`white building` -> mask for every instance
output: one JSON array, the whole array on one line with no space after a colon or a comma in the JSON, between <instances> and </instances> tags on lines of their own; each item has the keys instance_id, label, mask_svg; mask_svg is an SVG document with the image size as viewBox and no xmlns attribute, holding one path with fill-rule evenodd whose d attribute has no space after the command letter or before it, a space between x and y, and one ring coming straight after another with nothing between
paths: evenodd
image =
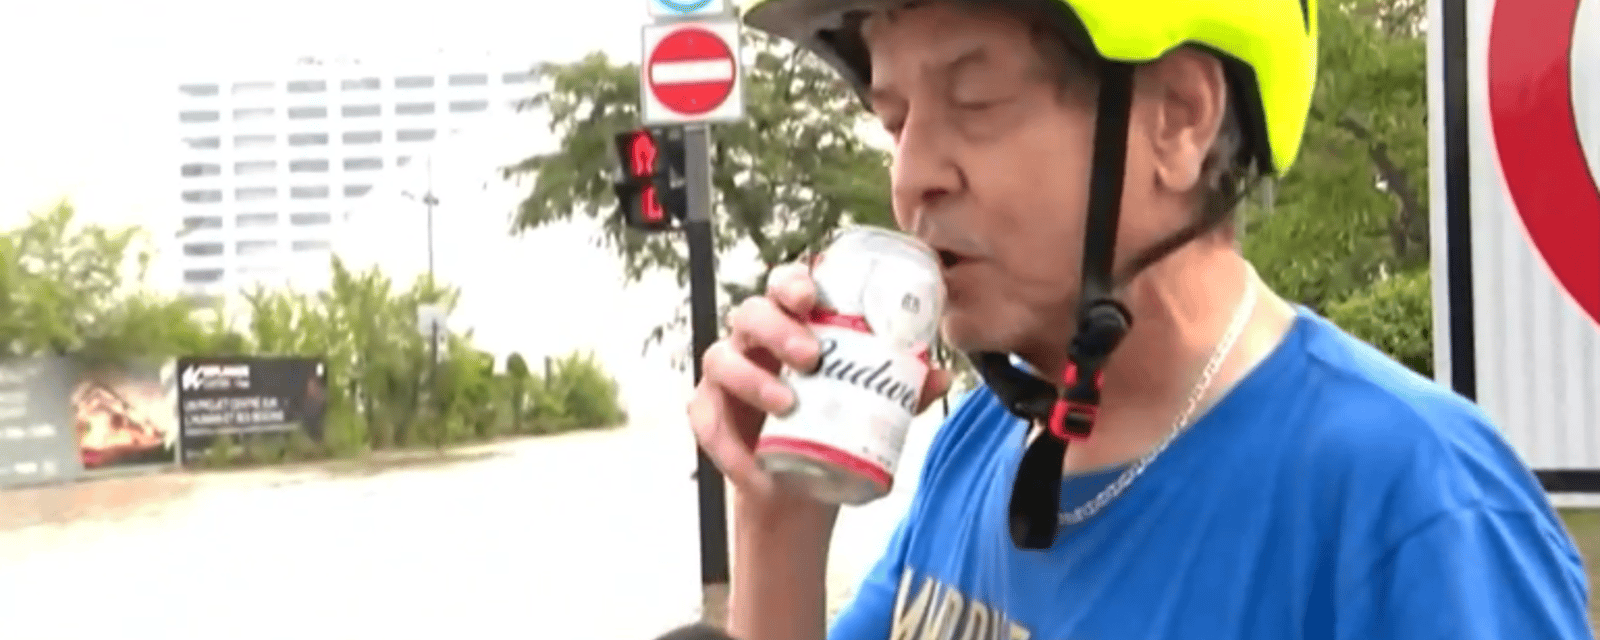
<instances>
[{"instance_id":1,"label":"white building","mask_svg":"<svg viewBox=\"0 0 1600 640\"><path fill-rule=\"evenodd\" d=\"M378 62L305 60L281 65L198 74L175 87L179 149L174 198L177 231L165 253L173 257L170 272L185 294L214 300L257 282L317 288L326 280L329 254L355 208L378 185L391 184L413 164L455 133L505 126L517 100L530 94L528 61L439 55ZM429 195L426 186L400 193L420 209Z\"/></svg>"}]
</instances>

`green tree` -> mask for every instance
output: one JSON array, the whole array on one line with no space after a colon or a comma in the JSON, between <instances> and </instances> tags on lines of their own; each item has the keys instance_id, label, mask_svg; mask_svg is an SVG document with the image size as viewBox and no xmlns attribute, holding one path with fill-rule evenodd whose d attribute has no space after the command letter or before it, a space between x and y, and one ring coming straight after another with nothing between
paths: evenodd
<instances>
[{"instance_id":1,"label":"green tree","mask_svg":"<svg viewBox=\"0 0 1600 640\"><path fill-rule=\"evenodd\" d=\"M1319 76L1300 155L1293 170L1277 185L1269 207L1256 202L1246 208L1245 249L1271 285L1291 299L1320 310L1393 273L1409 270L1428 261L1427 145L1425 87L1425 40L1418 26L1420 3L1409 0L1354 0L1320 5Z\"/></svg>"},{"instance_id":2,"label":"green tree","mask_svg":"<svg viewBox=\"0 0 1600 640\"><path fill-rule=\"evenodd\" d=\"M1356 336L1370 342L1419 372L1432 373L1432 316L1429 277L1429 219L1427 186L1426 49L1422 21L1424 3L1417 0L1349 0L1320 5L1319 81L1297 165L1268 197L1269 207L1256 202L1246 208L1244 247L1266 280L1285 296L1322 312Z\"/></svg>"},{"instance_id":3,"label":"green tree","mask_svg":"<svg viewBox=\"0 0 1600 640\"><path fill-rule=\"evenodd\" d=\"M720 303L728 305L764 288L765 271L817 249L827 234L844 222L892 225L887 189L887 154L860 141L855 131L868 123L866 113L848 87L814 57L753 31L745 35L747 116L741 121L711 126L715 247L720 255L737 246L753 248L764 268L756 282L723 282ZM656 268L674 273L681 285L687 281L687 254L677 234L644 234L632 230L611 214L616 204L610 183L615 163L612 135L639 126L639 68L633 64L616 64L597 51L573 63L542 63L532 70L542 89L520 108L542 111L560 142L555 152L532 156L504 170L508 178L532 178L531 188L511 225L517 233L576 216L604 221L600 244L618 252L630 281ZM686 325L683 313L651 335L658 341L668 328Z\"/></svg>"}]
</instances>

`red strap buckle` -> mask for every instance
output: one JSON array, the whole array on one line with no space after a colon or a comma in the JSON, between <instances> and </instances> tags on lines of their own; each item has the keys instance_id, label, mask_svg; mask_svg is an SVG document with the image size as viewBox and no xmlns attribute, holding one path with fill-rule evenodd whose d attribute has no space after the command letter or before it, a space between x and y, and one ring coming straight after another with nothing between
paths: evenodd
<instances>
[{"instance_id":1,"label":"red strap buckle","mask_svg":"<svg viewBox=\"0 0 1600 640\"><path fill-rule=\"evenodd\" d=\"M1103 385L1103 371L1096 371L1092 386L1087 394L1081 394L1078 385L1078 370L1076 365L1069 363L1062 377L1066 392L1054 403L1047 426L1051 434L1064 442L1075 440L1085 440L1089 437L1098 416L1098 398ZM1066 396L1073 395L1088 395L1090 399L1074 399Z\"/></svg>"},{"instance_id":2,"label":"red strap buckle","mask_svg":"<svg viewBox=\"0 0 1600 640\"><path fill-rule=\"evenodd\" d=\"M1098 407L1093 404L1077 402L1066 399L1058 399L1055 403L1047 426L1053 435L1062 441L1077 440L1086 440L1089 436L1098 414Z\"/></svg>"}]
</instances>

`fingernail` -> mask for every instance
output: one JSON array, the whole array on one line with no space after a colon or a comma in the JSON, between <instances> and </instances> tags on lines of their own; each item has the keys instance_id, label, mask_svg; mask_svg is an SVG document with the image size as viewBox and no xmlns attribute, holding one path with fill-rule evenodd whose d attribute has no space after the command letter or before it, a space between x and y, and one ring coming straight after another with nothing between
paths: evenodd
<instances>
[{"instance_id":1,"label":"fingernail","mask_svg":"<svg viewBox=\"0 0 1600 640\"><path fill-rule=\"evenodd\" d=\"M788 354L791 360L795 362L808 362L816 355L816 346L813 340L801 337L796 337L790 339L785 346L785 350Z\"/></svg>"},{"instance_id":2,"label":"fingernail","mask_svg":"<svg viewBox=\"0 0 1600 640\"><path fill-rule=\"evenodd\" d=\"M793 396L791 391L785 386L781 384L769 384L761 390L761 398L770 410L780 413L788 412L793 402Z\"/></svg>"}]
</instances>

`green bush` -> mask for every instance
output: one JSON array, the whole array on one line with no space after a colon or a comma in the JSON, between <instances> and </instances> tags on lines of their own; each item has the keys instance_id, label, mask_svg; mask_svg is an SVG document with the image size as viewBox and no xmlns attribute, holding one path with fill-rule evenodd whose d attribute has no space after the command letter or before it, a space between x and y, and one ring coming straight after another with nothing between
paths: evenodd
<instances>
[{"instance_id":1,"label":"green bush","mask_svg":"<svg viewBox=\"0 0 1600 640\"><path fill-rule=\"evenodd\" d=\"M1403 364L1426 376L1433 376L1433 331L1431 273L1426 267L1382 279L1356 291L1353 295L1325 309L1326 316L1345 330L1382 350Z\"/></svg>"},{"instance_id":2,"label":"green bush","mask_svg":"<svg viewBox=\"0 0 1600 640\"><path fill-rule=\"evenodd\" d=\"M323 438L317 443L301 434L222 437L196 461L201 466L280 463L329 456L348 457L396 447L443 446L507 435L545 433L612 426L625 421L614 382L588 354L574 354L547 362L545 376L533 376L521 355L512 354L503 373L495 373L494 357L475 348L469 333L445 332L435 351L416 323L419 305L434 304L452 310L460 292L423 277L403 289L376 269L355 272L333 257L331 286L315 294L259 288L245 295L245 325L236 329L226 322L227 313L208 315L193 301L126 286L125 264L148 264L148 254L135 254L138 229L110 230L92 225L73 225L74 210L64 203L15 230L0 233L0 310L0 358L66 354L93 361L190 355L315 355L325 359L329 386Z\"/></svg>"}]
</instances>

